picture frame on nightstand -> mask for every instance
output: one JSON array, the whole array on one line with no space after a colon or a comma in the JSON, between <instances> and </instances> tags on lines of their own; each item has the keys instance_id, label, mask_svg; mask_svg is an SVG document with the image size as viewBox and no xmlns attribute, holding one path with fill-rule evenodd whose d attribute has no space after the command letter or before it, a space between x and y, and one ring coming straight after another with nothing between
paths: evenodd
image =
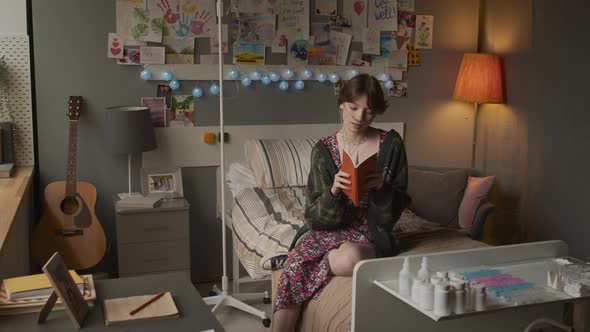
<instances>
[{"instance_id":1,"label":"picture frame on nightstand","mask_svg":"<svg viewBox=\"0 0 590 332\"><path fill-rule=\"evenodd\" d=\"M173 168L164 168L156 169L142 168L141 172L142 195L149 197L174 198L183 197L183 190L181 168L171 167Z\"/></svg>"}]
</instances>

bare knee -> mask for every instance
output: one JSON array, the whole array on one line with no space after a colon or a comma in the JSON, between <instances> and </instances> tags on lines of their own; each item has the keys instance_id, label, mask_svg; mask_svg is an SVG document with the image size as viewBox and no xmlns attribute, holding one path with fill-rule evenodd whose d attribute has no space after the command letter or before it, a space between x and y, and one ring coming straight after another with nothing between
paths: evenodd
<instances>
[{"instance_id":1,"label":"bare knee","mask_svg":"<svg viewBox=\"0 0 590 332\"><path fill-rule=\"evenodd\" d=\"M340 276L348 276L352 275L355 266L359 262L365 259L373 258L375 257L374 250L369 246L350 243L343 243L338 249L331 251L329 255L331 271L333 275Z\"/></svg>"}]
</instances>

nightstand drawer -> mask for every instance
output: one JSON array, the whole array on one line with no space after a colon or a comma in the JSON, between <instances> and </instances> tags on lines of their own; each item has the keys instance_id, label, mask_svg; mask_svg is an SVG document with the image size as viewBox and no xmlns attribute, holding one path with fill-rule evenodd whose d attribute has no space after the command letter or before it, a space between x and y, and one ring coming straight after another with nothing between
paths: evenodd
<instances>
[{"instance_id":1,"label":"nightstand drawer","mask_svg":"<svg viewBox=\"0 0 590 332\"><path fill-rule=\"evenodd\" d=\"M139 273L163 271L171 270L190 269L189 240L179 240L177 241L171 241L143 243L121 244L118 249L118 257L119 275Z\"/></svg>"},{"instance_id":2,"label":"nightstand drawer","mask_svg":"<svg viewBox=\"0 0 590 332\"><path fill-rule=\"evenodd\" d=\"M139 213L117 214L117 238L119 244L144 242L163 241L185 239L189 239L189 233L188 210L179 210L175 211L155 211L147 213Z\"/></svg>"}]
</instances>

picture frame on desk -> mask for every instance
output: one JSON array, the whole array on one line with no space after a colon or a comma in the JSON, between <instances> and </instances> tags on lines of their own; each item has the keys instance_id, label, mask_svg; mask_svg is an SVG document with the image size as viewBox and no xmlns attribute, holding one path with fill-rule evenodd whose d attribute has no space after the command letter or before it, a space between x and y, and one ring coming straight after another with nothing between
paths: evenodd
<instances>
[{"instance_id":1,"label":"picture frame on desk","mask_svg":"<svg viewBox=\"0 0 590 332\"><path fill-rule=\"evenodd\" d=\"M141 172L142 194L145 196L167 198L174 198L183 197L183 190L181 169L176 167L171 168L151 169L142 168Z\"/></svg>"}]
</instances>

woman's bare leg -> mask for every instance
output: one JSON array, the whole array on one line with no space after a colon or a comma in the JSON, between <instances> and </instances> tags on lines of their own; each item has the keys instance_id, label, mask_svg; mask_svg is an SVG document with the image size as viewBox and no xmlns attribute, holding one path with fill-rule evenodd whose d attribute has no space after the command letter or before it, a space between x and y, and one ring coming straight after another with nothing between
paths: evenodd
<instances>
[{"instance_id":1,"label":"woman's bare leg","mask_svg":"<svg viewBox=\"0 0 590 332\"><path fill-rule=\"evenodd\" d=\"M286 307L288 308L278 310L274 312L272 321L271 332L290 332L294 331L296 325L299 318L300 313L301 309L301 305L290 305Z\"/></svg>"},{"instance_id":2,"label":"woman's bare leg","mask_svg":"<svg viewBox=\"0 0 590 332\"><path fill-rule=\"evenodd\" d=\"M345 242L339 248L329 251L328 256L330 268L330 273L335 276L352 276L353 271L355 266L359 261L376 257L375 251L371 245L367 244L361 244Z\"/></svg>"}]
</instances>

